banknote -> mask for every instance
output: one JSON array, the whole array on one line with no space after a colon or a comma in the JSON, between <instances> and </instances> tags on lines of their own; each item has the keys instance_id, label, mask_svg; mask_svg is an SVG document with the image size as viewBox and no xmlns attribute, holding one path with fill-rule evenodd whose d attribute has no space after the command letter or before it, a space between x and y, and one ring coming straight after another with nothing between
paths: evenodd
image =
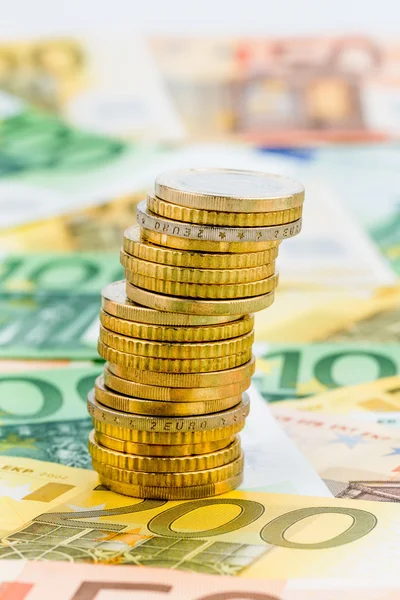
<instances>
[{"instance_id":1,"label":"banknote","mask_svg":"<svg viewBox=\"0 0 400 600\"><path fill-rule=\"evenodd\" d=\"M91 459L87 449L88 435L93 426L87 412L86 403L87 393L93 386L95 378L102 372L102 365L83 367L54 369L32 373L26 372L0 374L1 407L0 416L0 456L24 457L84 468L91 468ZM254 491L271 491L279 493L330 496L328 488L300 452L277 424L257 391L253 389L251 393L252 408L241 437L246 454L246 463L243 489Z\"/></svg>"},{"instance_id":2,"label":"banknote","mask_svg":"<svg viewBox=\"0 0 400 600\"><path fill-rule=\"evenodd\" d=\"M400 502L400 434L396 428L370 423L361 422L343 415L331 415L323 413L305 415L303 411L274 406L270 409L279 423L323 479L336 497L363 500L372 500L384 502Z\"/></svg>"},{"instance_id":3,"label":"banknote","mask_svg":"<svg viewBox=\"0 0 400 600\"><path fill-rule=\"evenodd\" d=\"M320 140L345 141L384 139L400 130L400 116L398 106L399 93L398 80L388 75L397 71L399 62L398 42L364 36L256 37L215 37L159 36L152 40L152 48L161 72L186 124L193 135L220 135L240 136L262 144L297 146L302 144L311 145Z\"/></svg>"},{"instance_id":4,"label":"banknote","mask_svg":"<svg viewBox=\"0 0 400 600\"><path fill-rule=\"evenodd\" d=\"M63 291L66 295L83 293L100 292L102 288L110 282L123 278L123 269L120 264L118 252L92 252L59 254L54 253L41 253L9 254L0 260L0 291L19 292L30 292L52 290Z\"/></svg>"},{"instance_id":5,"label":"banknote","mask_svg":"<svg viewBox=\"0 0 400 600\"><path fill-rule=\"evenodd\" d=\"M254 352L257 358L257 369L252 381L265 399L271 402L297 397L302 398L341 387L364 383L380 378L389 377L400 374L400 344L359 344L343 343L309 344L270 344L263 342L257 342L254 346Z\"/></svg>"},{"instance_id":6,"label":"banknote","mask_svg":"<svg viewBox=\"0 0 400 600\"><path fill-rule=\"evenodd\" d=\"M118 35L110 36L107 40L103 35L98 37L88 36L58 38L54 37L3 42L0 46L1 67L0 74L0 89L7 91L43 108L66 115L72 122L86 129L133 137L175 140L183 136L184 128L167 92L146 44L137 37Z\"/></svg>"},{"instance_id":7,"label":"banknote","mask_svg":"<svg viewBox=\"0 0 400 600\"><path fill-rule=\"evenodd\" d=\"M333 600L339 596L343 600L352 600L359 598L365 600L397 600L400 587L400 579L394 575L390 580L363 578L358 580L332 579L255 580L194 573L184 573L166 569L131 566L118 566L71 563L28 561L2 561L3 570L0 575L0 600L91 600L100 597L116 600L123 600L133 593L138 598L157 598L169 600L232 600L236 598L246 600Z\"/></svg>"},{"instance_id":8,"label":"banknote","mask_svg":"<svg viewBox=\"0 0 400 600\"><path fill-rule=\"evenodd\" d=\"M31 559L160 567L213 574L237 575L250 578L279 579L314 576L318 564L318 577L358 579L366 575L372 578L392 578L400 556L398 541L400 507L398 503L365 501L357 504L348 499L322 498L253 492L235 491L219 497L183 502L173 502L134 499L110 492L99 485L94 472L26 459L2 457L0 470L3 491L0 528L4 531L0 559Z\"/></svg>"},{"instance_id":9,"label":"banknote","mask_svg":"<svg viewBox=\"0 0 400 600\"><path fill-rule=\"evenodd\" d=\"M0 296L0 358L35 359L60 359L91 360L99 359L96 347L98 334L98 318L100 306L100 292L85 292L70 295L65 289L28 292L3 292Z\"/></svg>"}]
</instances>

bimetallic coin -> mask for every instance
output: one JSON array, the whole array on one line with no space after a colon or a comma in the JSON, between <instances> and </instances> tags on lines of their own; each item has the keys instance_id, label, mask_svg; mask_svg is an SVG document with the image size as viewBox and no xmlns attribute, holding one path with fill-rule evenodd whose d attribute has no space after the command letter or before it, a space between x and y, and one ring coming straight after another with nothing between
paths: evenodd
<instances>
[{"instance_id":1,"label":"bimetallic coin","mask_svg":"<svg viewBox=\"0 0 400 600\"><path fill-rule=\"evenodd\" d=\"M304 198L304 188L301 183L286 177L255 171L204 168L202 169L185 169L167 172L157 176L155 183L155 195L164 200L178 205L191 207L199 209L229 212L267 212L285 210L302 205Z\"/></svg>"},{"instance_id":2,"label":"bimetallic coin","mask_svg":"<svg viewBox=\"0 0 400 600\"><path fill-rule=\"evenodd\" d=\"M242 352L222 357L205 359L169 359L149 357L142 356L119 351L106 345L99 339L97 348L101 357L112 363L127 367L166 373L188 373L207 372L230 369L245 363L251 358L252 352L251 347L247 350Z\"/></svg>"},{"instance_id":3,"label":"bimetallic coin","mask_svg":"<svg viewBox=\"0 0 400 600\"><path fill-rule=\"evenodd\" d=\"M123 469L104 463L92 458L93 469L103 476L115 481L120 481L124 483L149 487L155 486L166 487L182 487L211 484L220 481L222 481L240 474L243 470L244 462L243 454L240 454L238 458L227 464L218 467L197 471L181 473L183 472L168 473L164 472L155 472L155 473Z\"/></svg>"},{"instance_id":4,"label":"bimetallic coin","mask_svg":"<svg viewBox=\"0 0 400 600\"><path fill-rule=\"evenodd\" d=\"M150 457L123 453L105 448L96 442L94 430L89 435L89 452L96 461L122 469L152 473L190 472L216 468L230 463L238 458L241 452L240 440L237 436L234 441L227 447L213 452L195 456L171 457Z\"/></svg>"},{"instance_id":5,"label":"bimetallic coin","mask_svg":"<svg viewBox=\"0 0 400 600\"><path fill-rule=\"evenodd\" d=\"M136 443L154 445L174 445L199 444L218 441L219 440L230 438L240 432L246 422L244 418L233 425L210 430L179 432L164 432L142 431L110 424L104 421L99 421L93 418L93 424L97 433L105 434L109 437Z\"/></svg>"},{"instance_id":6,"label":"bimetallic coin","mask_svg":"<svg viewBox=\"0 0 400 600\"><path fill-rule=\"evenodd\" d=\"M172 249L177 249L191 251L195 251L215 253L239 253L256 252L268 250L275 248L279 245L280 240L274 241L244 242L209 241L198 239L193 239L183 238L151 230L143 227L141 230L141 236L143 240L154 244Z\"/></svg>"},{"instance_id":7,"label":"bimetallic coin","mask_svg":"<svg viewBox=\"0 0 400 600\"><path fill-rule=\"evenodd\" d=\"M186 327L182 326L163 326L139 323L116 317L100 310L100 322L107 329L116 333L136 338L162 342L172 342L176 343L189 342L209 342L234 338L245 334L249 332L253 329L254 321L254 315L247 315L237 320L223 324L216 325L190 326Z\"/></svg>"},{"instance_id":8,"label":"bimetallic coin","mask_svg":"<svg viewBox=\"0 0 400 600\"><path fill-rule=\"evenodd\" d=\"M251 268L243 269L212 269L180 267L158 264L147 261L130 256L121 250L121 263L125 268L125 275L128 280L132 281L132 277L139 275L163 280L193 284L210 285L210 284L227 285L244 283L261 280L272 275L275 271L275 262Z\"/></svg>"},{"instance_id":9,"label":"bimetallic coin","mask_svg":"<svg viewBox=\"0 0 400 600\"><path fill-rule=\"evenodd\" d=\"M259 296L274 291L278 284L279 276L277 273L269 277L260 281L228 285L207 285L191 283L187 283L151 278L136 274L132 274L126 279L131 283L137 287L158 293L181 297L201 299L234 299Z\"/></svg>"},{"instance_id":10,"label":"bimetallic coin","mask_svg":"<svg viewBox=\"0 0 400 600\"><path fill-rule=\"evenodd\" d=\"M138 443L118 439L95 430L95 440L102 446L110 449L129 454L134 454L142 456L163 457L185 457L193 455L212 453L229 446L235 439L235 437L231 437L214 441L198 443L199 444L185 444L169 445Z\"/></svg>"},{"instance_id":11,"label":"bimetallic coin","mask_svg":"<svg viewBox=\"0 0 400 600\"><path fill-rule=\"evenodd\" d=\"M211 484L190 487L180 487L176 488L168 487L163 488L158 486L148 487L127 484L107 478L99 474L100 483L112 491L124 495L137 498L173 500L186 500L202 498L226 493L238 487L243 481L243 473L223 481L221 481Z\"/></svg>"},{"instance_id":12,"label":"bimetallic coin","mask_svg":"<svg viewBox=\"0 0 400 600\"><path fill-rule=\"evenodd\" d=\"M204 359L217 358L243 352L251 348L254 338L254 332L253 330L239 337L221 341L213 342L191 343L189 344L147 341L140 340L112 332L100 325L100 335L99 339L106 345L119 351L125 353L148 357L166 359Z\"/></svg>"},{"instance_id":13,"label":"bimetallic coin","mask_svg":"<svg viewBox=\"0 0 400 600\"><path fill-rule=\"evenodd\" d=\"M202 400L189 402L170 402L136 398L125 395L108 388L104 385L103 376L100 376L95 383L95 397L97 401L106 407L127 413L160 417L166 417L195 416L215 413L229 409L240 403L242 399L242 393L235 396L206 401Z\"/></svg>"},{"instance_id":14,"label":"bimetallic coin","mask_svg":"<svg viewBox=\"0 0 400 600\"><path fill-rule=\"evenodd\" d=\"M127 413L109 408L102 404L96 399L93 388L88 395L88 411L91 417L98 422L103 422L113 426L124 428L132 429L138 432L165 433L173 434L180 433L191 433L202 432L232 426L244 420L249 412L249 398L247 394L244 394L240 403L229 409L212 414L195 416L181 417L151 417Z\"/></svg>"},{"instance_id":15,"label":"bimetallic coin","mask_svg":"<svg viewBox=\"0 0 400 600\"><path fill-rule=\"evenodd\" d=\"M128 320L157 325L180 326L197 326L229 322L240 318L240 316L206 316L181 314L162 312L143 306L134 303L126 297L125 281L121 280L107 285L102 291L102 307L105 312L116 317Z\"/></svg>"},{"instance_id":16,"label":"bimetallic coin","mask_svg":"<svg viewBox=\"0 0 400 600\"><path fill-rule=\"evenodd\" d=\"M121 366L108 362L105 367L113 374L123 379L142 384L153 386L171 388L209 388L223 386L240 382L247 381L254 374L255 368L255 358L253 357L248 362L235 368L215 372L193 373L168 373L145 371L135 368Z\"/></svg>"},{"instance_id":17,"label":"bimetallic coin","mask_svg":"<svg viewBox=\"0 0 400 600\"><path fill-rule=\"evenodd\" d=\"M212 269L218 270L233 269L247 269L264 265L275 261L278 254L278 244L266 249L243 253L211 253L209 246L205 247L203 252L196 252L192 251L167 248L141 240L140 228L137 225L126 229L124 236L124 250L126 254L151 262L158 264L187 268Z\"/></svg>"},{"instance_id":18,"label":"bimetallic coin","mask_svg":"<svg viewBox=\"0 0 400 600\"><path fill-rule=\"evenodd\" d=\"M150 211L158 215L175 221L179 221L201 225L206 225L230 227L257 227L277 225L289 223L298 220L302 215L302 205L290 209L264 213L260 212L256 213L252 212L245 213L231 212L218 212L212 209L206 210L202 210L181 206L164 201L154 196L148 196L147 200L147 204Z\"/></svg>"},{"instance_id":19,"label":"bimetallic coin","mask_svg":"<svg viewBox=\"0 0 400 600\"><path fill-rule=\"evenodd\" d=\"M189 224L167 219L154 214L149 211L146 205L146 201L142 201L137 206L137 221L140 226L146 229L184 239L215 242L256 243L268 241L276 241L292 237L298 234L301 230L301 218L289 224L277 225L268 227L240 228Z\"/></svg>"},{"instance_id":20,"label":"bimetallic coin","mask_svg":"<svg viewBox=\"0 0 400 600\"><path fill-rule=\"evenodd\" d=\"M146 290L144 290L126 281L126 290L127 294L132 300L160 311L164 311L193 314L210 315L221 315L248 314L262 310L270 306L274 300L274 292L269 293L254 297L229 300L198 300L164 295Z\"/></svg>"}]
</instances>

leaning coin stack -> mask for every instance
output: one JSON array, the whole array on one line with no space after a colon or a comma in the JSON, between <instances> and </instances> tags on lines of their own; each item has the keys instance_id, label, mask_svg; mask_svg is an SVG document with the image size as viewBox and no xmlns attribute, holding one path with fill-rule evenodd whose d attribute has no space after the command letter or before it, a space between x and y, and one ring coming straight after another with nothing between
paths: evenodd
<instances>
[{"instance_id":1,"label":"leaning coin stack","mask_svg":"<svg viewBox=\"0 0 400 600\"><path fill-rule=\"evenodd\" d=\"M190 499L223 493L238 486L242 482L243 456L238 435L249 411L249 396L243 392L249 387L254 368L252 353L254 312L271 306L278 280L274 267L280 241L300 232L304 190L301 184L286 178L249 171L201 169L167 172L156 179L155 194L138 205L138 226L125 231L121 260L127 280L113 283L103 289L100 334L98 350L107 363L88 398L88 408L95 424L88 443L94 469L99 473L101 482L113 491L136 497L167 499Z\"/></svg>"}]
</instances>

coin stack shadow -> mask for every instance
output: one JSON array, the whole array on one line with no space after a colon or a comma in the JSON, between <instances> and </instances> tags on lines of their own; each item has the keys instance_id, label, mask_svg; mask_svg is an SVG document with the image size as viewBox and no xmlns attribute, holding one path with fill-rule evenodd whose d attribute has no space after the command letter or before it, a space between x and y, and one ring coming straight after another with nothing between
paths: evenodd
<instances>
[{"instance_id":1,"label":"coin stack shadow","mask_svg":"<svg viewBox=\"0 0 400 600\"><path fill-rule=\"evenodd\" d=\"M248 171L200 169L165 173L156 179L155 194L138 205L138 225L126 229L121 257L127 280L112 283L103 290L98 352L108 362L88 397L88 409L95 425L89 439L89 450L102 484L116 492L140 498L169 499L193 499L227 492L242 483L243 456L238 435L249 411L249 396L243 392L249 387L255 364L252 354L254 312L272 305L278 280L274 267L280 241L300 232L304 190L300 183L286 178Z\"/></svg>"}]
</instances>

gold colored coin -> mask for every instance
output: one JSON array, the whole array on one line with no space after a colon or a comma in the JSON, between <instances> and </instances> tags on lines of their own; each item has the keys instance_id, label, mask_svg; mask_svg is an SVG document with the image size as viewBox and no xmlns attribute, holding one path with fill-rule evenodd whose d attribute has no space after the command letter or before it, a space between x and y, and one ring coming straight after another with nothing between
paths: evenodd
<instances>
[{"instance_id":1,"label":"gold colored coin","mask_svg":"<svg viewBox=\"0 0 400 600\"><path fill-rule=\"evenodd\" d=\"M235 439L235 437L231 437L214 441L191 444L165 445L157 444L137 443L114 438L98 431L95 431L95 440L102 446L110 449L129 454L134 454L142 456L163 457L184 457L192 455L206 454L216 452L229 446Z\"/></svg>"},{"instance_id":2,"label":"gold colored coin","mask_svg":"<svg viewBox=\"0 0 400 600\"><path fill-rule=\"evenodd\" d=\"M228 242L210 241L177 237L142 228L141 231L141 236L143 240L158 245L170 248L192 251L230 253L240 253L255 252L277 248L279 241L264 241L258 242L254 241L248 242Z\"/></svg>"},{"instance_id":3,"label":"gold colored coin","mask_svg":"<svg viewBox=\"0 0 400 600\"><path fill-rule=\"evenodd\" d=\"M125 280L121 280L107 285L102 291L102 307L105 312L116 317L132 321L157 325L180 326L196 326L209 325L230 322L240 318L240 315L234 316L208 316L181 314L162 312L134 303L126 297Z\"/></svg>"},{"instance_id":4,"label":"gold colored coin","mask_svg":"<svg viewBox=\"0 0 400 600\"><path fill-rule=\"evenodd\" d=\"M124 236L124 250L126 254L140 259L159 264L187 268L214 269L247 269L260 266L271 263L277 258L278 252L278 245L266 250L260 250L252 252L230 253L211 253L209 247L203 252L198 252L166 248L141 240L140 227L136 226L126 229Z\"/></svg>"},{"instance_id":5,"label":"gold colored coin","mask_svg":"<svg viewBox=\"0 0 400 600\"><path fill-rule=\"evenodd\" d=\"M176 343L189 342L209 342L234 338L241 336L249 332L253 329L254 321L254 315L247 315L241 318L231 322L218 325L188 326L190 327L178 326L163 326L139 323L115 317L101 310L100 313L100 322L107 329L116 333L136 338L162 342L172 342Z\"/></svg>"},{"instance_id":6,"label":"gold colored coin","mask_svg":"<svg viewBox=\"0 0 400 600\"><path fill-rule=\"evenodd\" d=\"M205 359L168 359L148 357L122 352L108 346L99 339L97 348L101 357L110 362L122 366L145 370L168 373L191 373L216 371L229 369L241 365L250 360L252 353L251 347L247 350L243 352L222 357Z\"/></svg>"},{"instance_id":7,"label":"gold colored coin","mask_svg":"<svg viewBox=\"0 0 400 600\"><path fill-rule=\"evenodd\" d=\"M238 458L227 464L217 467L198 471L186 472L176 472L172 473L158 472L153 473L149 472L137 471L120 468L104 463L92 458L93 469L103 476L115 481L120 481L124 483L149 487L157 486L162 487L182 487L211 484L220 481L222 481L240 474L243 470L244 462L243 454L240 454Z\"/></svg>"},{"instance_id":8,"label":"gold colored coin","mask_svg":"<svg viewBox=\"0 0 400 600\"><path fill-rule=\"evenodd\" d=\"M251 347L254 340L254 332L253 330L240 337L214 342L192 343L188 344L156 342L146 340L144 341L114 333L100 325L100 339L104 344L124 353L137 355L147 357L166 359L206 359L217 358L243 352L247 350Z\"/></svg>"},{"instance_id":9,"label":"gold colored coin","mask_svg":"<svg viewBox=\"0 0 400 600\"><path fill-rule=\"evenodd\" d=\"M207 315L225 315L248 314L262 310L270 306L274 300L274 292L270 292L259 296L247 298L218 300L200 300L170 296L145 290L126 282L126 291L128 296L134 301L139 302L146 306L162 311Z\"/></svg>"},{"instance_id":10,"label":"gold colored coin","mask_svg":"<svg viewBox=\"0 0 400 600\"><path fill-rule=\"evenodd\" d=\"M160 387L156 385L147 385L121 378L115 375L106 367L104 370L104 383L110 389L130 397L133 401L138 398L142 398L146 400L152 400L162 405L173 403L183 404L187 406L187 410L191 410L189 405L200 402L204 402L217 401L237 396L245 391L250 385L251 381L250 377L242 380L236 383L220 386L201 388L188 388ZM108 404L99 397L99 401Z\"/></svg>"},{"instance_id":11,"label":"gold colored coin","mask_svg":"<svg viewBox=\"0 0 400 600\"><path fill-rule=\"evenodd\" d=\"M207 210L211 208L216 211L231 212L267 212L285 210L302 205L304 198L304 188L301 183L286 177L261 172L245 170L201 168L203 169L184 169L163 173L156 178L155 185L155 195L168 202L203 210Z\"/></svg>"},{"instance_id":12,"label":"gold colored coin","mask_svg":"<svg viewBox=\"0 0 400 600\"><path fill-rule=\"evenodd\" d=\"M173 402L143 399L132 397L118 393L108 388L104 385L103 376L100 376L95 383L95 397L98 402L107 407L115 410L133 414L160 417L182 417L204 415L224 411L233 407L240 403L242 398L241 393L235 396L206 401L202 400L189 402Z\"/></svg>"},{"instance_id":13,"label":"gold colored coin","mask_svg":"<svg viewBox=\"0 0 400 600\"><path fill-rule=\"evenodd\" d=\"M147 199L147 203L149 210L158 215L173 220L201 225L221 226L232 227L255 227L279 225L289 223L300 218L302 214L302 205L293 208L271 212L249 212L245 213L235 212L218 212L214 210L202 210L174 204L149 195Z\"/></svg>"},{"instance_id":14,"label":"gold colored coin","mask_svg":"<svg viewBox=\"0 0 400 600\"><path fill-rule=\"evenodd\" d=\"M190 472L216 468L230 463L238 458L241 452L240 442L240 438L236 437L233 443L227 447L214 452L195 456L173 457L145 457L138 455L127 454L105 448L98 444L96 440L94 430L89 434L89 452L93 459L101 463L110 465L122 469L151 473Z\"/></svg>"},{"instance_id":15,"label":"gold colored coin","mask_svg":"<svg viewBox=\"0 0 400 600\"><path fill-rule=\"evenodd\" d=\"M96 380L96 396L93 389L89 392L87 403L88 411L91 417L98 422L103 422L113 426L117 426L123 428L130 428L138 432L163 433L173 434L182 433L180 434L203 432L233 425L245 419L249 412L249 398L247 394L244 394L241 401L233 407L216 413L196 416L171 417L155 416L150 417L137 414L128 413L109 408L101 403L97 399L97 394L101 389L99 380ZM103 398L105 395L105 391L103 386Z\"/></svg>"},{"instance_id":16,"label":"gold colored coin","mask_svg":"<svg viewBox=\"0 0 400 600\"><path fill-rule=\"evenodd\" d=\"M112 425L104 421L93 419L94 428L97 433L101 433L116 439L143 444L156 445L172 445L201 444L231 438L241 431L245 423L245 418L232 425L214 429L198 431L178 432L165 432L141 431L134 429Z\"/></svg>"},{"instance_id":17,"label":"gold colored coin","mask_svg":"<svg viewBox=\"0 0 400 600\"><path fill-rule=\"evenodd\" d=\"M153 263L132 257L123 251L121 251L121 263L125 268L125 275L128 280L133 281L133 277L136 275L170 281L192 284L211 285L226 285L246 283L264 279L272 275L275 271L275 262L256 267L244 269L213 269L178 267Z\"/></svg>"},{"instance_id":18,"label":"gold colored coin","mask_svg":"<svg viewBox=\"0 0 400 600\"><path fill-rule=\"evenodd\" d=\"M177 488L167 487L163 488L158 486L152 487L144 487L127 484L107 478L102 475L99 476L100 483L112 491L120 494L137 498L175 500L186 500L203 498L226 493L240 486L243 480L243 473L223 481L220 481L212 484L189 487L181 487Z\"/></svg>"},{"instance_id":19,"label":"gold colored coin","mask_svg":"<svg viewBox=\"0 0 400 600\"><path fill-rule=\"evenodd\" d=\"M240 382L247 381L254 374L255 368L255 359L253 356L250 361L237 367L225 370L215 372L195 373L168 373L145 371L135 368L126 367L114 364L110 362L106 364L106 368L113 374L120 378L141 384L152 386L171 388L209 388L223 386Z\"/></svg>"},{"instance_id":20,"label":"gold colored coin","mask_svg":"<svg viewBox=\"0 0 400 600\"><path fill-rule=\"evenodd\" d=\"M246 283L227 285L207 285L169 281L147 277L140 275L126 273L128 281L137 287L158 293L175 296L200 299L200 298L211 299L234 299L258 296L272 292L276 289L279 279L278 273L260 281L255 281Z\"/></svg>"}]
</instances>

